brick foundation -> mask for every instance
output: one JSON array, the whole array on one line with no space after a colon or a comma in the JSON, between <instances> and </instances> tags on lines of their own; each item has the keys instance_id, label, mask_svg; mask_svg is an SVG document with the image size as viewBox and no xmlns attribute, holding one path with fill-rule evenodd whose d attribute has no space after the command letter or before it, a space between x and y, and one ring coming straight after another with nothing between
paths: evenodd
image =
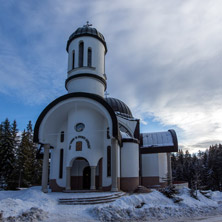
<instances>
[{"instance_id":1,"label":"brick foundation","mask_svg":"<svg viewBox=\"0 0 222 222\"><path fill-rule=\"evenodd\" d=\"M53 179L49 180L49 186L53 193L54 192L61 192L66 189L64 188L66 187L61 187L57 184L56 179Z\"/></svg>"},{"instance_id":2,"label":"brick foundation","mask_svg":"<svg viewBox=\"0 0 222 222\"><path fill-rule=\"evenodd\" d=\"M123 177L122 179L121 177L120 184L120 189L123 191L127 192L131 192L135 190L139 185L139 177Z\"/></svg>"}]
</instances>

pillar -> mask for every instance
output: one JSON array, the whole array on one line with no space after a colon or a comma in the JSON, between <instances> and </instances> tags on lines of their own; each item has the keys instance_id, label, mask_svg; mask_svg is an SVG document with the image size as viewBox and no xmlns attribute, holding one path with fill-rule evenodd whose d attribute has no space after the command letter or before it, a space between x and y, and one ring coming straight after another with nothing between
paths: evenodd
<instances>
[{"instance_id":1,"label":"pillar","mask_svg":"<svg viewBox=\"0 0 222 222\"><path fill-rule=\"evenodd\" d=\"M48 191L48 172L49 168L48 170L49 166L49 154L50 144L44 144L44 155L43 160L42 175L42 191L45 193L49 192Z\"/></svg>"},{"instance_id":2,"label":"pillar","mask_svg":"<svg viewBox=\"0 0 222 222\"><path fill-rule=\"evenodd\" d=\"M90 166L91 170L91 181L90 190L95 190L96 188L95 184L96 176L96 166Z\"/></svg>"},{"instance_id":3,"label":"pillar","mask_svg":"<svg viewBox=\"0 0 222 222\"><path fill-rule=\"evenodd\" d=\"M171 153L169 153L171 152L167 153L167 164L168 176L167 180L168 184L168 186L172 186L172 174L171 159Z\"/></svg>"},{"instance_id":4,"label":"pillar","mask_svg":"<svg viewBox=\"0 0 222 222\"><path fill-rule=\"evenodd\" d=\"M66 167L66 190L71 190L71 167Z\"/></svg>"},{"instance_id":5,"label":"pillar","mask_svg":"<svg viewBox=\"0 0 222 222\"><path fill-rule=\"evenodd\" d=\"M118 191L118 164L119 166L118 159L118 144L116 139L114 137L112 140L111 155L111 159L112 163L111 164L111 168L112 182L111 191Z\"/></svg>"}]
</instances>

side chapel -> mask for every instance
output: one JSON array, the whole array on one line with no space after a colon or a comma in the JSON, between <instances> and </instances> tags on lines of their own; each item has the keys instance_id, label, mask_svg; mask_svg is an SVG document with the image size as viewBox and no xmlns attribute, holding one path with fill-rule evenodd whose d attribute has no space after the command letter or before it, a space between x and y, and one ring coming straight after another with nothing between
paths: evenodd
<instances>
[{"instance_id":1,"label":"side chapel","mask_svg":"<svg viewBox=\"0 0 222 222\"><path fill-rule=\"evenodd\" d=\"M174 130L169 130L165 132L149 133L140 133L140 120L134 117L130 109L125 103L118 99L104 96L107 85L107 77L105 73L105 56L107 52L107 46L104 36L87 22L87 24L77 29L68 39L66 49L68 53L68 67L67 78L65 82L65 87L68 93L52 101L42 112L38 118L34 130L34 142L38 143L44 154L43 158L42 181L42 192L48 192L48 183L52 191L63 191L87 189L93 190L97 189L107 191L134 191L140 184L147 187L162 186L166 184L164 178L171 177L171 171L170 152L178 152L178 144L176 134Z\"/></svg>"}]
</instances>

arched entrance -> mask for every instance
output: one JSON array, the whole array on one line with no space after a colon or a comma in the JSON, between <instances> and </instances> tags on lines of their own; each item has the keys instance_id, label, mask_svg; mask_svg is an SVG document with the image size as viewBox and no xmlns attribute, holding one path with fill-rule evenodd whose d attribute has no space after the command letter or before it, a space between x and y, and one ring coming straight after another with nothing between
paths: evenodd
<instances>
[{"instance_id":1,"label":"arched entrance","mask_svg":"<svg viewBox=\"0 0 222 222\"><path fill-rule=\"evenodd\" d=\"M74 160L71 169L71 190L75 190L88 189L90 188L90 167L88 162L85 158L79 157Z\"/></svg>"},{"instance_id":2,"label":"arched entrance","mask_svg":"<svg viewBox=\"0 0 222 222\"><path fill-rule=\"evenodd\" d=\"M73 161L72 166L70 170L70 182L71 190L92 189L102 189L102 158L98 161L97 166L90 166L88 161L84 158L82 157L78 157Z\"/></svg>"}]
</instances>

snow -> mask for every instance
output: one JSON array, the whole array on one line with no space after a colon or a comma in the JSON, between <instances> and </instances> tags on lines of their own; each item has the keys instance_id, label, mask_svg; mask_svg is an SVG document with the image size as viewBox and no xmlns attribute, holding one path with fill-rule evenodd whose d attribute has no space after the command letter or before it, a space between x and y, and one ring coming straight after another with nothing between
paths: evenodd
<instances>
[{"instance_id":1,"label":"snow","mask_svg":"<svg viewBox=\"0 0 222 222\"><path fill-rule=\"evenodd\" d=\"M123 139L129 138L133 138L131 137L126 133L121 131L120 130L121 136Z\"/></svg>"},{"instance_id":2,"label":"snow","mask_svg":"<svg viewBox=\"0 0 222 222\"><path fill-rule=\"evenodd\" d=\"M211 198L207 198L198 191L197 196L199 200L190 197L189 190L188 188L182 188L177 196L183 199L180 203L174 203L172 199L167 198L163 194L156 190L152 190L152 192L147 194L136 194L123 196L112 203L92 205L58 205L58 198L67 198L90 197L100 196L112 194L111 192L81 193L58 193L52 192L46 193L42 193L40 187L32 187L32 188L16 191L0 191L0 209L3 213L3 219L12 216L19 218L18 216L25 212L35 211L36 216L34 221L38 221L44 217L43 221L51 222L64 221L127 221L125 220L133 221L199 221L222 221L222 193L218 191L213 192L209 191ZM38 208L42 218L38 218Z\"/></svg>"},{"instance_id":3,"label":"snow","mask_svg":"<svg viewBox=\"0 0 222 222\"><path fill-rule=\"evenodd\" d=\"M150 147L159 147L170 146L174 146L173 139L171 133L168 131L164 132L161 132L145 133L142 134L143 140L143 147L141 148Z\"/></svg>"}]
</instances>

